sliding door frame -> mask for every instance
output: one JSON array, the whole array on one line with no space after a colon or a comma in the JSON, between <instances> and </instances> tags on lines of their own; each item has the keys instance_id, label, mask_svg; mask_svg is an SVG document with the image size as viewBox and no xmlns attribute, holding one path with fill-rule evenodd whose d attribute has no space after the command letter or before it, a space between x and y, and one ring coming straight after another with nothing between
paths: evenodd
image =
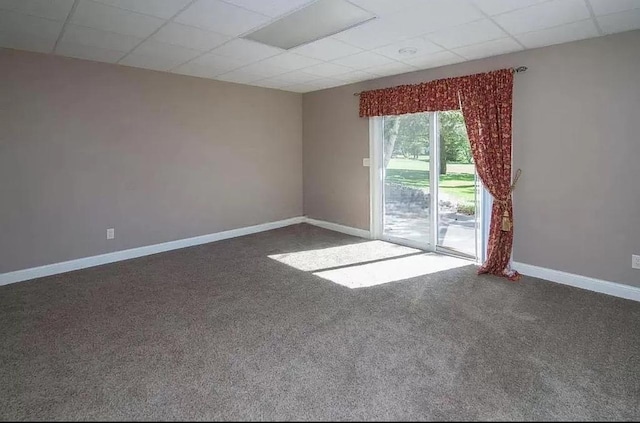
<instances>
[{"instance_id":1,"label":"sliding door frame","mask_svg":"<svg viewBox=\"0 0 640 423\"><path fill-rule=\"evenodd\" d=\"M430 219L429 243L433 246L433 250L437 252L438 246L439 218L438 199L438 191L440 164L439 156L440 150L439 140L440 132L438 114L437 112L429 112L430 118L430 135L431 135L429 151L429 175L430 197L430 211L429 215Z\"/></svg>"},{"instance_id":2,"label":"sliding door frame","mask_svg":"<svg viewBox=\"0 0 640 423\"><path fill-rule=\"evenodd\" d=\"M373 117L369 119L369 125L370 177L370 234L372 239L382 239L384 223L384 200L383 196L384 182L383 155L383 140L384 134L383 123L384 125L383 117Z\"/></svg>"},{"instance_id":3,"label":"sliding door frame","mask_svg":"<svg viewBox=\"0 0 640 423\"><path fill-rule=\"evenodd\" d=\"M408 239L386 235L384 233L385 206L384 201L384 147L384 117L373 117L369 118L370 184L370 230L371 238L392 242L423 250L472 259L474 258L458 251L438 245L439 219L439 204L438 200L440 160L431 160L439 157L440 151L439 135L440 131L438 112L430 112L430 130L431 138L429 144L429 183L430 191L429 236L425 243L412 241ZM488 237L488 222L482 216L489 216L491 208L491 197L479 181L480 188L476 190L476 211L479 215L476 224L476 247L477 261L481 263L486 255L486 241Z\"/></svg>"}]
</instances>

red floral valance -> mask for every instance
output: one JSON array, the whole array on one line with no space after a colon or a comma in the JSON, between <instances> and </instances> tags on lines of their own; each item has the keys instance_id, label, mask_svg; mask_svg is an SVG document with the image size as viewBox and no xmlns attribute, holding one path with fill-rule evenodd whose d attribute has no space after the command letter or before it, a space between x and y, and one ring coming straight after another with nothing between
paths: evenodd
<instances>
[{"instance_id":1,"label":"red floral valance","mask_svg":"<svg viewBox=\"0 0 640 423\"><path fill-rule=\"evenodd\" d=\"M398 115L411 113L441 111L460 109L459 93L462 88L471 81L477 81L478 77L487 76L497 73L511 72L511 68L480 74L442 79L411 85L403 85L387 88L360 92L360 104L359 111L360 117L367 117L391 115Z\"/></svg>"}]
</instances>

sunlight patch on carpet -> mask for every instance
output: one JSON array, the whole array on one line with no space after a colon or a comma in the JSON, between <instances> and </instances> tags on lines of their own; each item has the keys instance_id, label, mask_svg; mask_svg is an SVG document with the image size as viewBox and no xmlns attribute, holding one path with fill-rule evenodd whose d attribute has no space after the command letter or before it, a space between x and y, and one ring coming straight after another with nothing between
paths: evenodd
<instances>
[{"instance_id":1,"label":"sunlight patch on carpet","mask_svg":"<svg viewBox=\"0 0 640 423\"><path fill-rule=\"evenodd\" d=\"M359 243L321 249L270 255L269 258L303 271L311 272L315 275L322 278L352 289L368 287L403 280L470 265L470 261L449 256L431 253L382 241L370 241Z\"/></svg>"},{"instance_id":2,"label":"sunlight patch on carpet","mask_svg":"<svg viewBox=\"0 0 640 423\"><path fill-rule=\"evenodd\" d=\"M315 271L354 264L420 253L421 250L402 246L382 241L375 240L340 246L321 249L302 251L282 254L268 255L269 258L303 271Z\"/></svg>"},{"instance_id":3,"label":"sunlight patch on carpet","mask_svg":"<svg viewBox=\"0 0 640 423\"><path fill-rule=\"evenodd\" d=\"M358 265L337 269L315 272L315 275L352 289L368 287L392 282L396 282L412 278L470 265L470 261L433 253L423 254Z\"/></svg>"}]
</instances>

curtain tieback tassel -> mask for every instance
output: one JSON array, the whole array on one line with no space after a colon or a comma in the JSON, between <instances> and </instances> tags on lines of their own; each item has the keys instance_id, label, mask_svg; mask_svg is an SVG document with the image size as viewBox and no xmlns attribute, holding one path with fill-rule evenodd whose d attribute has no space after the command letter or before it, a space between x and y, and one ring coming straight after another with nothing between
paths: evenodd
<instances>
[{"instance_id":1,"label":"curtain tieback tassel","mask_svg":"<svg viewBox=\"0 0 640 423\"><path fill-rule=\"evenodd\" d=\"M517 169L514 180L510 188L508 197L504 200L496 200L500 203L505 207L502 218L501 230L507 232L512 231L512 221L510 217L508 209L506 206L509 204L508 201L511 197L512 194L516 187L518 181L521 175L521 169Z\"/></svg>"},{"instance_id":2,"label":"curtain tieback tassel","mask_svg":"<svg viewBox=\"0 0 640 423\"><path fill-rule=\"evenodd\" d=\"M502 228L501 226L502 231L508 232L511 231L512 224L511 221L508 210L505 209L502 218Z\"/></svg>"}]
</instances>

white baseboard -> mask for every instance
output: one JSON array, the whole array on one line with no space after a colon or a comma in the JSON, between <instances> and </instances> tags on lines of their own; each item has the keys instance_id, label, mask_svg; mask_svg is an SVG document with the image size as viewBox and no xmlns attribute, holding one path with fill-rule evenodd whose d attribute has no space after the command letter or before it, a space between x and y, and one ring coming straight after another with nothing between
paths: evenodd
<instances>
[{"instance_id":1,"label":"white baseboard","mask_svg":"<svg viewBox=\"0 0 640 423\"><path fill-rule=\"evenodd\" d=\"M370 231L347 226L342 225L330 222L309 218L305 218L304 223L306 223L326 229L350 235L370 239Z\"/></svg>"},{"instance_id":2,"label":"white baseboard","mask_svg":"<svg viewBox=\"0 0 640 423\"><path fill-rule=\"evenodd\" d=\"M301 223L305 223L349 235L370 239L370 231L301 216L273 222L246 227L195 237L120 251L62 262L0 274L0 286L33 279L91 267L183 248L242 236L275 229ZM517 262L512 263L513 269L525 275L631 300L640 301L640 288L536 266Z\"/></svg>"},{"instance_id":3,"label":"white baseboard","mask_svg":"<svg viewBox=\"0 0 640 423\"><path fill-rule=\"evenodd\" d=\"M57 263L0 274L0 286L13 283L67 272L120 261L168 251L217 241L266 231L305 222L305 217L295 217L288 219L251 226L200 236L119 251Z\"/></svg>"},{"instance_id":4,"label":"white baseboard","mask_svg":"<svg viewBox=\"0 0 640 423\"><path fill-rule=\"evenodd\" d=\"M566 285L627 299L636 301L640 301L640 288L627 285L574 274L517 262L512 262L512 268L524 275L535 277Z\"/></svg>"}]
</instances>

